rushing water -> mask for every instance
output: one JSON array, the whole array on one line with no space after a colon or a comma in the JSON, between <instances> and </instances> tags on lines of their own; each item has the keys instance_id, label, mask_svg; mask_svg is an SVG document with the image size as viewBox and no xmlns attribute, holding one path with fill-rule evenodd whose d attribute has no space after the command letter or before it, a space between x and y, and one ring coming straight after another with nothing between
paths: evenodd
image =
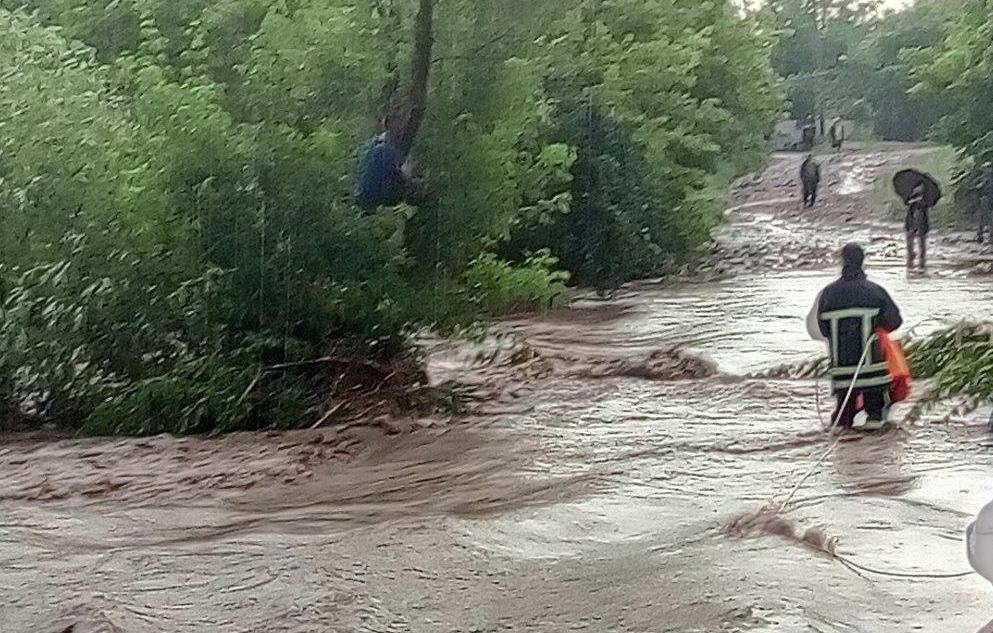
<instances>
[{"instance_id":1,"label":"rushing water","mask_svg":"<svg viewBox=\"0 0 993 633\"><path fill-rule=\"evenodd\" d=\"M0 632L54 632L74 623L77 631L289 632L612 631L927 632L974 631L990 618L993 589L975 577L935 580L856 574L828 556L776 536L737 538L723 532L730 521L787 494L832 443L820 430L815 382L746 378L752 372L818 355L822 348L805 337L803 319L818 289L834 278L833 266L803 267L780 248L775 257L730 278L635 284L610 299L583 297L551 315L500 323L504 336L475 346L437 348L431 369L438 379L472 380L498 394L469 419L407 435L385 437L358 429L351 433L101 442L15 443L0 449L0 566ZM841 442L798 492L784 520L800 529L815 527L836 540L838 552L866 567L901 573L950 573L966 570L963 528L990 496L989 409L945 420L938 412L925 424ZM908 276L900 265L894 226L865 220L843 228L821 220L859 203L858 191L828 191L818 217L799 217L785 198L796 158L780 158L745 197L779 199L774 205L751 204L734 212L721 240L743 244L821 243L831 249L853 236L873 244L869 274L889 289L920 334L944 322L987 316L993 299L990 281L962 273L950 245L927 276ZM673 346L714 363L694 378L632 371ZM479 367L478 351L509 342L530 349L532 363ZM850 155L851 164L877 164L876 156Z\"/></svg>"}]
</instances>

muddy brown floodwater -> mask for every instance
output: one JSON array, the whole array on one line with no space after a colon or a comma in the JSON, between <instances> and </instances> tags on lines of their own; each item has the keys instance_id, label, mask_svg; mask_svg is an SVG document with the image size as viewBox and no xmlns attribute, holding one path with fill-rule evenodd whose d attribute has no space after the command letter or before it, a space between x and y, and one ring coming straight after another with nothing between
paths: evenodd
<instances>
[{"instance_id":1,"label":"muddy brown floodwater","mask_svg":"<svg viewBox=\"0 0 993 633\"><path fill-rule=\"evenodd\" d=\"M767 171L733 190L733 207L709 262L680 281L633 284L609 300L582 295L554 314L499 323L487 341L432 345L431 371L435 379L474 383L490 399L467 419L392 421L389 435L365 426L335 431L197 439L36 442L12 441L0 446L0 632L57 632L72 624L77 632L567 632L923 632L975 631L993 615L993 589L975 577L935 580L856 574L801 539L812 538L866 567L905 573L951 573L968 570L962 539L965 525L991 495L989 409L945 420L944 412L886 435L842 441L799 492L789 512L750 537L740 527L774 497L781 498L828 448L815 405L816 382L748 378L760 370L817 355L822 349L805 338L803 318L817 290L836 275L829 254L850 238L870 245L870 275L887 285L919 333L959 319L985 317L993 303L993 284L977 272L988 254L956 234L937 235L932 273L910 277L901 267L899 225L868 208L868 190L884 168L912 150L837 155L825 165L828 185L818 208L801 213L794 189L798 156L777 156Z\"/></svg>"}]
</instances>

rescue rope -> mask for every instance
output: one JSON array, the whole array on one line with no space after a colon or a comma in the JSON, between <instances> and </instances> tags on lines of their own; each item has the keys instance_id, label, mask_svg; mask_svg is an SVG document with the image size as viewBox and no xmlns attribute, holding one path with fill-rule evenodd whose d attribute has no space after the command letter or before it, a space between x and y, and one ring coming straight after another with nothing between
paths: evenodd
<instances>
[{"instance_id":1,"label":"rescue rope","mask_svg":"<svg viewBox=\"0 0 993 633\"><path fill-rule=\"evenodd\" d=\"M863 353L857 365L851 382L844 399L839 407L833 422L826 432L833 432L843 416L853 394L860 374L871 351L873 343L878 336L873 333L865 343ZM835 449L842 439L839 435L825 452L800 479L783 502L779 506L778 511L782 512L797 494L803 485L808 480ZM819 406L819 394L818 396L818 408Z\"/></svg>"},{"instance_id":2,"label":"rescue rope","mask_svg":"<svg viewBox=\"0 0 993 633\"><path fill-rule=\"evenodd\" d=\"M839 554L834 554L835 558L844 565L855 570L874 575L897 578L912 579L953 579L969 577L976 573L973 571L949 573L926 573L904 572L894 572L868 567L855 562L851 559Z\"/></svg>"},{"instance_id":3,"label":"rescue rope","mask_svg":"<svg viewBox=\"0 0 993 633\"><path fill-rule=\"evenodd\" d=\"M832 551L831 556L837 560L844 566L857 575L862 576L862 573L893 578L932 580L965 578L974 575L974 570L949 573L925 573L890 571L869 567L856 562L850 558ZM833 432L839 423L855 390L855 385L865 364L877 335L873 334L867 341L861 358L856 368L845 397L840 406L832 424L826 428L827 432ZM834 451L843 439L839 436L833 441L829 447L798 481L784 500L778 506L776 513L783 513L802 487ZM817 404L819 418L821 417L820 396L820 386L818 377L815 397ZM823 418L821 424L823 428Z\"/></svg>"}]
</instances>

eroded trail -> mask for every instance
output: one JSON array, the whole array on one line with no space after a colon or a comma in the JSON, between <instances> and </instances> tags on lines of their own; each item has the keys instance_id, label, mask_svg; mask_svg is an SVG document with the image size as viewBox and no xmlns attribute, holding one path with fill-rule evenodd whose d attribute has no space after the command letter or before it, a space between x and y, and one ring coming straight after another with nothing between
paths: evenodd
<instances>
[{"instance_id":1,"label":"eroded trail","mask_svg":"<svg viewBox=\"0 0 993 633\"><path fill-rule=\"evenodd\" d=\"M921 580L856 575L827 557L783 537L734 538L723 529L788 489L828 447L815 409L815 382L746 378L751 373L818 354L821 347L805 339L802 320L816 291L835 275L829 256L842 242L856 239L871 245L871 274L889 288L919 333L957 319L986 317L993 302L993 284L981 275L987 254L955 234L940 237L931 274L908 277L901 265L899 225L868 208L868 190L887 167L911 150L842 154L824 166L829 186L818 209L801 212L795 194L796 157L776 157L767 172L738 186L711 262L683 281L634 284L610 299L583 296L548 316L499 323L497 336L478 345L439 345L431 358L434 378L475 382L490 398L476 415L456 422L409 421L419 432L388 435L367 428L270 436L7 444L0 448L0 631L57 631L73 623L78 631L288 632L613 631L938 632L975 630L989 619L990 589L979 579ZM989 498L992 472L986 410L946 421L941 410L930 421L888 434L843 442L800 492L788 520L836 539L838 551L870 567L905 572L955 572L967 569L961 535L970 518Z\"/></svg>"}]
</instances>

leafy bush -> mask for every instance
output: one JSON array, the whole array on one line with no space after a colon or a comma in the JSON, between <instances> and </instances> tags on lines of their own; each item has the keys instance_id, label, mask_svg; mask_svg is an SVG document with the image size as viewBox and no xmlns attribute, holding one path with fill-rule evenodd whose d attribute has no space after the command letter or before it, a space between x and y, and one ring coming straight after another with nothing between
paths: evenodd
<instances>
[{"instance_id":1,"label":"leafy bush","mask_svg":"<svg viewBox=\"0 0 993 633\"><path fill-rule=\"evenodd\" d=\"M465 274L464 282L470 302L477 307L481 314L498 315L505 312L512 312L533 307L551 307L564 293L569 274L556 268L559 261L544 251L527 258L523 264L516 266L501 260L491 253L485 253L472 262Z\"/></svg>"},{"instance_id":2,"label":"leafy bush","mask_svg":"<svg viewBox=\"0 0 993 633\"><path fill-rule=\"evenodd\" d=\"M405 354L409 332L427 326L446 329L492 314L550 304L570 279L609 286L652 271L705 239L718 214L722 177L755 163L778 104L765 49L729 2L465 0L438 3L428 113L412 156L433 194L406 223L406 263L385 244L386 213L362 214L349 202L361 151L385 107L402 96L413 23L410 3L387 0L120 0L0 0L0 392L5 408L35 401L46 416L91 433L205 432L296 425L316 412L324 375L306 363L340 342L380 360ZM273 364L295 368L273 374L264 370Z\"/></svg>"},{"instance_id":3,"label":"leafy bush","mask_svg":"<svg viewBox=\"0 0 993 633\"><path fill-rule=\"evenodd\" d=\"M946 329L913 345L908 351L914 377L933 379L936 385L931 397L935 399L951 396L967 396L993 401L993 323L966 323Z\"/></svg>"},{"instance_id":4,"label":"leafy bush","mask_svg":"<svg viewBox=\"0 0 993 633\"><path fill-rule=\"evenodd\" d=\"M769 132L781 106L762 38L754 33L755 23L739 19L730 3L640 2L588 3L565 14L540 43L545 66L544 86L551 104L548 140L577 148L571 182L572 212L529 221L516 228L505 251L512 257L546 248L582 283L611 288L624 281L656 273L703 242L721 217L719 200L729 175L755 166L765 155L764 135Z\"/></svg>"}]
</instances>

